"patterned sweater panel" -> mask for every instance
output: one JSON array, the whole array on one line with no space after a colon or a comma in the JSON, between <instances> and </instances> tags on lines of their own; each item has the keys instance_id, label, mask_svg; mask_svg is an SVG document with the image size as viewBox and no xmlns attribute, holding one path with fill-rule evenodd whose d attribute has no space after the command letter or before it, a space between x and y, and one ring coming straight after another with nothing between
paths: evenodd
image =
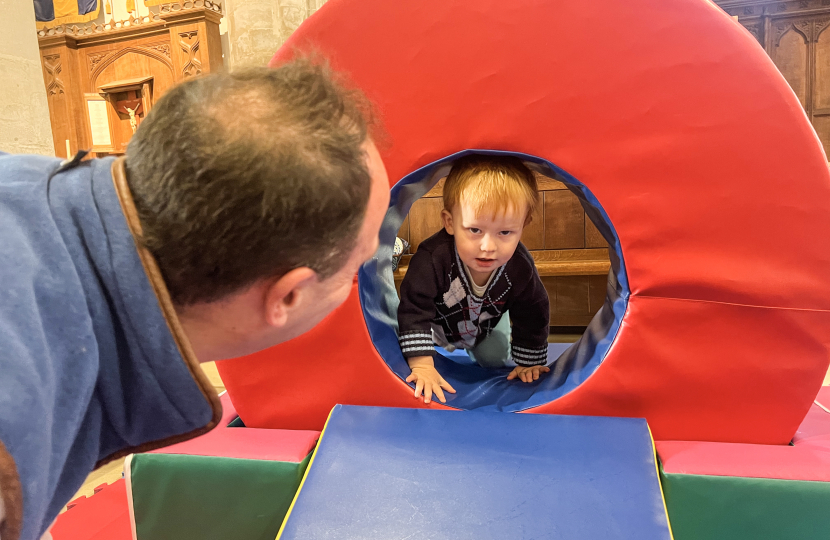
<instances>
[{"instance_id":1,"label":"patterned sweater panel","mask_svg":"<svg viewBox=\"0 0 830 540\"><path fill-rule=\"evenodd\" d=\"M449 343L456 347L471 349L487 338L500 320L504 312L508 310L513 323L511 353L515 362L520 365L544 365L547 359L547 338L549 326L549 301L530 254L521 243L512 257L505 265L497 269L484 295L480 297L474 294L456 250L453 237L443 230L421 243L412 259L401 287L401 300L398 311L400 345L405 358L434 355L432 325L440 326Z\"/></svg>"}]
</instances>

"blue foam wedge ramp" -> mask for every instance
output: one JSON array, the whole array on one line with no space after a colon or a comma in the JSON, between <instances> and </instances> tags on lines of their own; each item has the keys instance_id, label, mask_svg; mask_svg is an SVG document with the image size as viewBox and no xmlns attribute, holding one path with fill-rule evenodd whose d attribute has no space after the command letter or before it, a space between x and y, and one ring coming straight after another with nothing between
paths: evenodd
<instances>
[{"instance_id":1,"label":"blue foam wedge ramp","mask_svg":"<svg viewBox=\"0 0 830 540\"><path fill-rule=\"evenodd\" d=\"M501 539L603 539L671 540L671 534L657 474L653 444L647 424L643 419L443 411L337 405L332 411L310 467L278 538L284 540Z\"/></svg>"}]
</instances>

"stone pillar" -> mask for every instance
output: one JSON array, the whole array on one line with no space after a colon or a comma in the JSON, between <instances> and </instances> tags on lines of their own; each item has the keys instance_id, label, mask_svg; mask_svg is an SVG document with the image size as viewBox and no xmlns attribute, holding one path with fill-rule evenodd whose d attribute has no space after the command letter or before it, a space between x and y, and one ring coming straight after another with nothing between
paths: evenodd
<instances>
[{"instance_id":1,"label":"stone pillar","mask_svg":"<svg viewBox=\"0 0 830 540\"><path fill-rule=\"evenodd\" d=\"M323 4L327 0L225 0L224 5L228 28L229 58L226 58L229 68L257 66L266 65L276 51L299 25Z\"/></svg>"},{"instance_id":2,"label":"stone pillar","mask_svg":"<svg viewBox=\"0 0 830 540\"><path fill-rule=\"evenodd\" d=\"M29 0L0 0L0 76L0 150L11 153L27 153L55 156L44 81L38 46L33 2Z\"/></svg>"}]
</instances>

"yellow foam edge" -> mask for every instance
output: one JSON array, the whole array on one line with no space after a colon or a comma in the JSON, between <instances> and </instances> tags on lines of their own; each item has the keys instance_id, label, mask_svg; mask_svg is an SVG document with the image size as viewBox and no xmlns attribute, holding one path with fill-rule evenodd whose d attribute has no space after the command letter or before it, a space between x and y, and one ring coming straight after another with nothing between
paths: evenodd
<instances>
[{"instance_id":1,"label":"yellow foam edge","mask_svg":"<svg viewBox=\"0 0 830 540\"><path fill-rule=\"evenodd\" d=\"M319 448L324 436L333 412L337 405L336 405L329 414L312 455L312 457L303 475L303 477L296 493L291 503L284 519L281 525L275 540L280 540L287 522L292 512L296 502L302 490L310 470L311 470Z\"/></svg>"},{"instance_id":2,"label":"yellow foam edge","mask_svg":"<svg viewBox=\"0 0 830 540\"><path fill-rule=\"evenodd\" d=\"M647 423L647 427L649 434L653 451L654 461L659 486L664 509L671 539L674 540L674 538L671 526L664 493L659 468L655 442L650 427Z\"/></svg>"}]
</instances>

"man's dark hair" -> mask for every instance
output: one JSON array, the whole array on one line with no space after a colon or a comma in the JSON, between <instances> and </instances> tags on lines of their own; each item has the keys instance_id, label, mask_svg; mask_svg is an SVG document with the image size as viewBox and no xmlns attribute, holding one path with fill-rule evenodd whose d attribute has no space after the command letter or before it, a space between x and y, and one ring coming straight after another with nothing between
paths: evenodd
<instances>
[{"instance_id":1,"label":"man's dark hair","mask_svg":"<svg viewBox=\"0 0 830 540\"><path fill-rule=\"evenodd\" d=\"M336 83L327 67L304 59L273 69L264 68L209 75L184 82L169 90L154 106L129 143L126 154L127 177L143 227L141 242L156 258L175 305L213 301L245 288L259 279L282 275L296 267L310 267L324 279L338 271L352 252L368 203L371 183L363 144L367 141L366 103L359 93Z\"/></svg>"}]
</instances>

